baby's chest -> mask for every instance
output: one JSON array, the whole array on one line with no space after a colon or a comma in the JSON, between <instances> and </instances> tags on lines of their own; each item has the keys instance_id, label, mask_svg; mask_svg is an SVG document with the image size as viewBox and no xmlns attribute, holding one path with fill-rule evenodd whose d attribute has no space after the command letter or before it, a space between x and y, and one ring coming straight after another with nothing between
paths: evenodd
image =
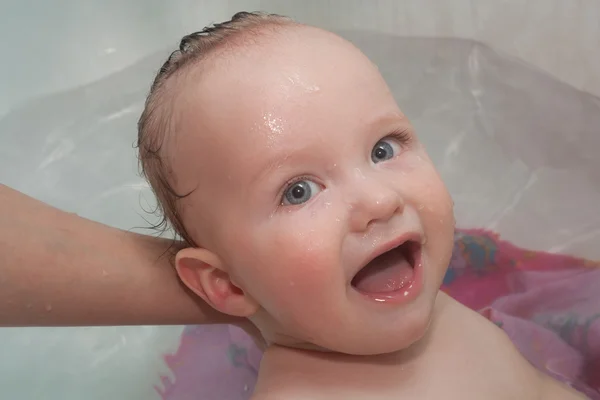
<instances>
[{"instance_id":1,"label":"baby's chest","mask_svg":"<svg viewBox=\"0 0 600 400\"><path fill-rule=\"evenodd\" d=\"M414 381L408 382L400 377L397 381L390 379L388 383L373 385L373 381L366 376L364 382L354 379L351 385L332 385L319 391L310 390L309 393L300 393L285 395L286 400L418 400L539 400L538 392L534 380L514 379L514 374L510 373L502 374L498 368L492 366L488 369L482 367L481 359L469 364L468 356L461 359L457 359L452 367L445 366L441 368L433 367L428 373L413 377ZM443 364L449 360L444 360Z\"/></svg>"},{"instance_id":2,"label":"baby's chest","mask_svg":"<svg viewBox=\"0 0 600 400\"><path fill-rule=\"evenodd\" d=\"M517 399L521 400L538 399L540 382L538 373L518 352L510 342L491 336L488 341L475 343L467 338L463 337L455 341L455 345L435 355L422 370L420 375L415 377L413 386L399 387L397 395L388 399L424 399L465 400L475 399L500 400Z\"/></svg>"}]
</instances>

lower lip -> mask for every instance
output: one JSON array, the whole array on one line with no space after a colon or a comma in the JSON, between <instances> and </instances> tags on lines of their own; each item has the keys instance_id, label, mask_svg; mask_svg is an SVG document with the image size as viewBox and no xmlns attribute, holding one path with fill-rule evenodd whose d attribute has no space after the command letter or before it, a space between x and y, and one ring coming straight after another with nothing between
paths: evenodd
<instances>
[{"instance_id":1,"label":"lower lip","mask_svg":"<svg viewBox=\"0 0 600 400\"><path fill-rule=\"evenodd\" d=\"M383 293L373 293L363 292L353 287L354 290L370 300L381 303L396 304L403 304L411 302L422 292L423 284L422 247L415 256L414 269L414 273L412 281L403 287L395 291Z\"/></svg>"}]
</instances>

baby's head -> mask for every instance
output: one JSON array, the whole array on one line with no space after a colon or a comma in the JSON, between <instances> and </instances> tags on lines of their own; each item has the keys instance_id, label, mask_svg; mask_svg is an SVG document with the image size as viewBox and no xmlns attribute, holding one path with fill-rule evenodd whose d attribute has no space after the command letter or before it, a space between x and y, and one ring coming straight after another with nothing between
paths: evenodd
<instances>
[{"instance_id":1,"label":"baby's head","mask_svg":"<svg viewBox=\"0 0 600 400\"><path fill-rule=\"evenodd\" d=\"M407 118L402 113L376 67L354 46L334 34L277 16L242 13L225 23L183 38L181 46L161 70L153 86L139 125L139 149L142 166L167 219L189 247L178 252L175 263L179 276L188 287L218 311L251 319L269 340L285 345L313 347L352 354L374 354L395 351L409 346L423 335L430 321L435 299L451 255L454 227L452 201Z\"/></svg>"}]
</instances>

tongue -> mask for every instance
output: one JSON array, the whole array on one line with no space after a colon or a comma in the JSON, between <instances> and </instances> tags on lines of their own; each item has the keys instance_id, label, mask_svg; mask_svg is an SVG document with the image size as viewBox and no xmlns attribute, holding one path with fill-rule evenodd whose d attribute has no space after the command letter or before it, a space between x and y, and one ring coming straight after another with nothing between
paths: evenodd
<instances>
[{"instance_id":1,"label":"tongue","mask_svg":"<svg viewBox=\"0 0 600 400\"><path fill-rule=\"evenodd\" d=\"M400 289L412 282L414 273L413 268L400 249L395 249L384 254L374 259L368 264L357 274L353 280L353 284L358 290L368 293L381 293L392 292Z\"/></svg>"}]
</instances>

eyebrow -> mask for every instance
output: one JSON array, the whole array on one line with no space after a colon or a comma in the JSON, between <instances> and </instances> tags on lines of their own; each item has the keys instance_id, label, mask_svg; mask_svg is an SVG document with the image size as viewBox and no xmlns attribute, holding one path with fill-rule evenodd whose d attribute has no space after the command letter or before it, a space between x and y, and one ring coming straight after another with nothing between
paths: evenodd
<instances>
[{"instance_id":1,"label":"eyebrow","mask_svg":"<svg viewBox=\"0 0 600 400\"><path fill-rule=\"evenodd\" d=\"M304 149L297 149L290 152L286 152L262 164L258 172L251 177L250 181L250 185L263 180L265 176L267 176L273 173L273 171L278 169L282 166L291 158L293 158L294 154L298 154L300 152Z\"/></svg>"},{"instance_id":2,"label":"eyebrow","mask_svg":"<svg viewBox=\"0 0 600 400\"><path fill-rule=\"evenodd\" d=\"M376 127L388 125L394 123L402 122L405 123L410 124L407 117L400 111L386 111L369 120L370 121L366 124L367 128L371 128Z\"/></svg>"}]
</instances>

